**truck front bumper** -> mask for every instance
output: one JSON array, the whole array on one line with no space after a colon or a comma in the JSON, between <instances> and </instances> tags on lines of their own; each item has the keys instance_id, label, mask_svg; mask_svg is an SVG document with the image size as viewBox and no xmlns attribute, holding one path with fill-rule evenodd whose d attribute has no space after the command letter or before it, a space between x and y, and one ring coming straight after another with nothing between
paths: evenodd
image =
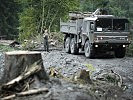
<instances>
[{"instance_id":1,"label":"truck front bumper","mask_svg":"<svg viewBox=\"0 0 133 100\"><path fill-rule=\"evenodd\" d=\"M129 41L96 41L98 42L94 41L96 42L92 44L95 49L96 47L96 50L108 51L106 50L111 51L112 51L116 49L121 47L124 48L128 47L130 43Z\"/></svg>"},{"instance_id":2,"label":"truck front bumper","mask_svg":"<svg viewBox=\"0 0 133 100\"><path fill-rule=\"evenodd\" d=\"M112 45L119 44L123 44L128 45L132 42L128 41L126 41L116 40L118 41L114 40L98 40L94 41L94 44L114 44Z\"/></svg>"}]
</instances>

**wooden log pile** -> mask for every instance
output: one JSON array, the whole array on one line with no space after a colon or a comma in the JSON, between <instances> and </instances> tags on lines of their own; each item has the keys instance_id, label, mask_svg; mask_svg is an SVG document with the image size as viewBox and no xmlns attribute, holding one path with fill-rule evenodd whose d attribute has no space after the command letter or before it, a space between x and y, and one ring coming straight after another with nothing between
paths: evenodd
<instances>
[{"instance_id":1,"label":"wooden log pile","mask_svg":"<svg viewBox=\"0 0 133 100\"><path fill-rule=\"evenodd\" d=\"M15 51L17 52L9 52L5 53L5 74L3 78L3 82L0 88L0 98L3 100L7 100L12 99L16 97L29 95L36 94L44 92L49 92L48 88L42 87L37 87L39 88L33 87L31 87L33 83L36 83L36 81L42 81L40 80L47 81L49 78L46 72L45 71L42 60L41 55L41 53L39 52L20 51ZM37 89L32 89L35 88Z\"/></svg>"}]
</instances>

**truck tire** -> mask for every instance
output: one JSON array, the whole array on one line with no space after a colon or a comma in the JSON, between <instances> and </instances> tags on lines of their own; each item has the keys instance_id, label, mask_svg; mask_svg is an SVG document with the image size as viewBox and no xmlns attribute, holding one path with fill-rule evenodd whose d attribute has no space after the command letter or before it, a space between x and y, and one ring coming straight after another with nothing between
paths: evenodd
<instances>
[{"instance_id":1,"label":"truck tire","mask_svg":"<svg viewBox=\"0 0 133 100\"><path fill-rule=\"evenodd\" d=\"M75 38L72 38L71 41L70 46L70 50L72 54L78 54L79 50L77 46Z\"/></svg>"},{"instance_id":2,"label":"truck tire","mask_svg":"<svg viewBox=\"0 0 133 100\"><path fill-rule=\"evenodd\" d=\"M126 52L126 48L117 48L115 51L115 57L117 58L121 58L125 57Z\"/></svg>"},{"instance_id":3,"label":"truck tire","mask_svg":"<svg viewBox=\"0 0 133 100\"><path fill-rule=\"evenodd\" d=\"M85 55L87 58L93 58L94 56L94 49L91 45L88 39L85 43L84 47Z\"/></svg>"},{"instance_id":4,"label":"truck tire","mask_svg":"<svg viewBox=\"0 0 133 100\"><path fill-rule=\"evenodd\" d=\"M70 46L71 38L69 37L67 37L65 41L65 51L68 53L70 53Z\"/></svg>"}]
</instances>

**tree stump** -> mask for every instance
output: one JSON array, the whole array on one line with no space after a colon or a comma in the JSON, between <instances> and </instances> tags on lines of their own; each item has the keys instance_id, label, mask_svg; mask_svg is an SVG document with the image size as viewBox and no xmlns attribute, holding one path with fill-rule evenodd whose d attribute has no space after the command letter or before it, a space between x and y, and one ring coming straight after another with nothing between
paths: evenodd
<instances>
[{"instance_id":1,"label":"tree stump","mask_svg":"<svg viewBox=\"0 0 133 100\"><path fill-rule=\"evenodd\" d=\"M42 63L41 62L42 66L41 64L42 69L39 73L39 78L46 79L48 79L48 77L45 71L45 68L43 67L43 63L42 59L41 54L40 52L28 51L14 51L12 52L6 52L5 55L5 67L3 79L3 83L9 82L9 81L14 79L25 72L25 70L29 69L30 66L34 63L40 60Z\"/></svg>"}]
</instances>

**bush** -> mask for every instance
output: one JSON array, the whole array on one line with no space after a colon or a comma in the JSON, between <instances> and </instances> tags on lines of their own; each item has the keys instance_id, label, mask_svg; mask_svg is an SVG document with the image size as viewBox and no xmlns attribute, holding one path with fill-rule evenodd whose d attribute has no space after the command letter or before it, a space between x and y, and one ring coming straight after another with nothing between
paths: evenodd
<instances>
[{"instance_id":1,"label":"bush","mask_svg":"<svg viewBox=\"0 0 133 100\"><path fill-rule=\"evenodd\" d=\"M127 56L133 56L133 43L131 43L127 49Z\"/></svg>"},{"instance_id":2,"label":"bush","mask_svg":"<svg viewBox=\"0 0 133 100\"><path fill-rule=\"evenodd\" d=\"M127 49L127 56L133 56L133 35L132 37L133 31L131 31L131 41L132 39L131 43Z\"/></svg>"},{"instance_id":3,"label":"bush","mask_svg":"<svg viewBox=\"0 0 133 100\"><path fill-rule=\"evenodd\" d=\"M31 50L35 48L35 44L33 40L25 40L22 44L22 49L25 50Z\"/></svg>"},{"instance_id":4,"label":"bush","mask_svg":"<svg viewBox=\"0 0 133 100\"><path fill-rule=\"evenodd\" d=\"M52 38L54 40L58 40L59 43L63 43L63 39L64 35L62 33L58 32L52 32L50 38Z\"/></svg>"}]
</instances>

